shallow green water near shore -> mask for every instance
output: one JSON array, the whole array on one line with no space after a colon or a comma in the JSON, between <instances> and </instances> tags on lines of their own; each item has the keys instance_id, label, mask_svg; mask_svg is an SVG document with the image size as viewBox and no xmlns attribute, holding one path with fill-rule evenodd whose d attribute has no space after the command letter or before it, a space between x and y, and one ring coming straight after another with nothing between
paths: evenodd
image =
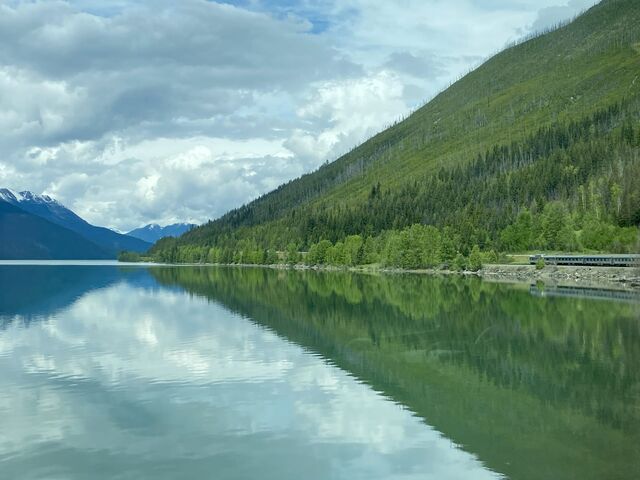
<instances>
[{"instance_id":1,"label":"shallow green water near shore","mask_svg":"<svg viewBox=\"0 0 640 480\"><path fill-rule=\"evenodd\" d=\"M493 284L473 278L443 278L411 275L379 276L333 272L280 271L248 268L63 265L0 265L0 418L0 471L2 477L71 479L90 478L396 478L477 479L506 477L517 479L634 479L640 474L640 305L635 297L608 297L578 290L541 295L538 288Z\"/></svg>"}]
</instances>

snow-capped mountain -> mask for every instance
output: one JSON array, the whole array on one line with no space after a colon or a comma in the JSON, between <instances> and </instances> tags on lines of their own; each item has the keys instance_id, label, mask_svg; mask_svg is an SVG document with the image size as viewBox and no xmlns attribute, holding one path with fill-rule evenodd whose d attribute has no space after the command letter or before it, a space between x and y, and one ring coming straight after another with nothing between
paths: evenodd
<instances>
[{"instance_id":1,"label":"snow-capped mountain","mask_svg":"<svg viewBox=\"0 0 640 480\"><path fill-rule=\"evenodd\" d=\"M176 223L165 226L161 226L157 224L150 224L140 228L128 232L127 235L138 238L147 242L154 243L158 240L165 237L177 237L188 231L196 226L195 224L185 223Z\"/></svg>"},{"instance_id":2,"label":"snow-capped mountain","mask_svg":"<svg viewBox=\"0 0 640 480\"><path fill-rule=\"evenodd\" d=\"M50 204L55 204L62 206L53 198L47 195L38 195L28 191L17 192L7 188L2 188L0 191L0 199L13 204L25 202L31 203Z\"/></svg>"},{"instance_id":3,"label":"snow-capped mountain","mask_svg":"<svg viewBox=\"0 0 640 480\"><path fill-rule=\"evenodd\" d=\"M24 211L40 217L52 223L60 226L79 234L114 256L120 251L125 250L140 252L146 251L151 245L140 239L118 233L106 228L91 225L72 211L48 195L38 195L28 191L17 192L3 187L0 191L0 200L15 206Z\"/></svg>"}]
</instances>

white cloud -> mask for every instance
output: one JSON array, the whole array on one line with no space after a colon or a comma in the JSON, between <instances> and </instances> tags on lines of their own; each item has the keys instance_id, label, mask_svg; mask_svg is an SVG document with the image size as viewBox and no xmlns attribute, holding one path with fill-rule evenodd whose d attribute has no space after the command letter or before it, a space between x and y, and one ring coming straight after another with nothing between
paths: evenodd
<instances>
[{"instance_id":1,"label":"white cloud","mask_svg":"<svg viewBox=\"0 0 640 480\"><path fill-rule=\"evenodd\" d=\"M600 0L570 0L565 4L550 6L541 10L532 26L532 31L542 31L549 28L552 28L564 21L569 20L596 4Z\"/></svg>"},{"instance_id":2,"label":"white cloud","mask_svg":"<svg viewBox=\"0 0 640 480\"><path fill-rule=\"evenodd\" d=\"M317 86L297 112L299 118L304 121L306 128L295 129L290 137L284 145L298 158L308 161L309 166L315 166L323 160L329 159L336 154L345 152L370 136L383 126L389 124L406 112L407 106L404 100L404 86L400 77L393 72L384 70L366 77L341 81L324 83Z\"/></svg>"},{"instance_id":3,"label":"white cloud","mask_svg":"<svg viewBox=\"0 0 640 480\"><path fill-rule=\"evenodd\" d=\"M203 137L178 139L159 138L131 144L116 138L111 145L90 142L65 144L38 154L38 158L47 155L49 168L31 174L31 181L43 185L42 190L66 204L89 222L99 223L106 217L125 231L147 221L172 222L183 220L201 222L213 216L220 215L259 192L265 192L274 187L281 178L303 173L302 169L283 146L281 141L260 139L237 140ZM84 166L84 172L66 173L76 165ZM52 170L61 171L56 180L48 181Z\"/></svg>"}]
</instances>

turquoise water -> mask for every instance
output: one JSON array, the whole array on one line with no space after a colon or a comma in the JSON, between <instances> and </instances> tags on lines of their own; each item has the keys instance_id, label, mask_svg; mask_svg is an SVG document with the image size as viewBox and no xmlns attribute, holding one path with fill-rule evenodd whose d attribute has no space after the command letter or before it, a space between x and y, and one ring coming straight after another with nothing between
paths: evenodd
<instances>
[{"instance_id":1,"label":"turquoise water","mask_svg":"<svg viewBox=\"0 0 640 480\"><path fill-rule=\"evenodd\" d=\"M521 288L469 280L422 277L372 277L342 273L297 272L248 269L57 264L53 265L0 265L0 419L0 477L34 479L127 478L424 479L557 478L636 478L639 466L640 384L640 328L637 302L535 296Z\"/></svg>"}]
</instances>

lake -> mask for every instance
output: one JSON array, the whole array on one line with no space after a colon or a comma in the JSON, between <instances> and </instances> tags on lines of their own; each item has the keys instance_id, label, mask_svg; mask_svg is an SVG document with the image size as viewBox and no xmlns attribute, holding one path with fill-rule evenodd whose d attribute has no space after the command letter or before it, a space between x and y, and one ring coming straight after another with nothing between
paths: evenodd
<instances>
[{"instance_id":1,"label":"lake","mask_svg":"<svg viewBox=\"0 0 640 480\"><path fill-rule=\"evenodd\" d=\"M508 285L467 278L408 275L384 276L348 273L214 267L127 266L108 263L5 264L0 265L0 477L15 479L137 479L209 478L224 479L640 479L640 299L633 295L608 296L581 289L560 290L537 285Z\"/></svg>"}]
</instances>

